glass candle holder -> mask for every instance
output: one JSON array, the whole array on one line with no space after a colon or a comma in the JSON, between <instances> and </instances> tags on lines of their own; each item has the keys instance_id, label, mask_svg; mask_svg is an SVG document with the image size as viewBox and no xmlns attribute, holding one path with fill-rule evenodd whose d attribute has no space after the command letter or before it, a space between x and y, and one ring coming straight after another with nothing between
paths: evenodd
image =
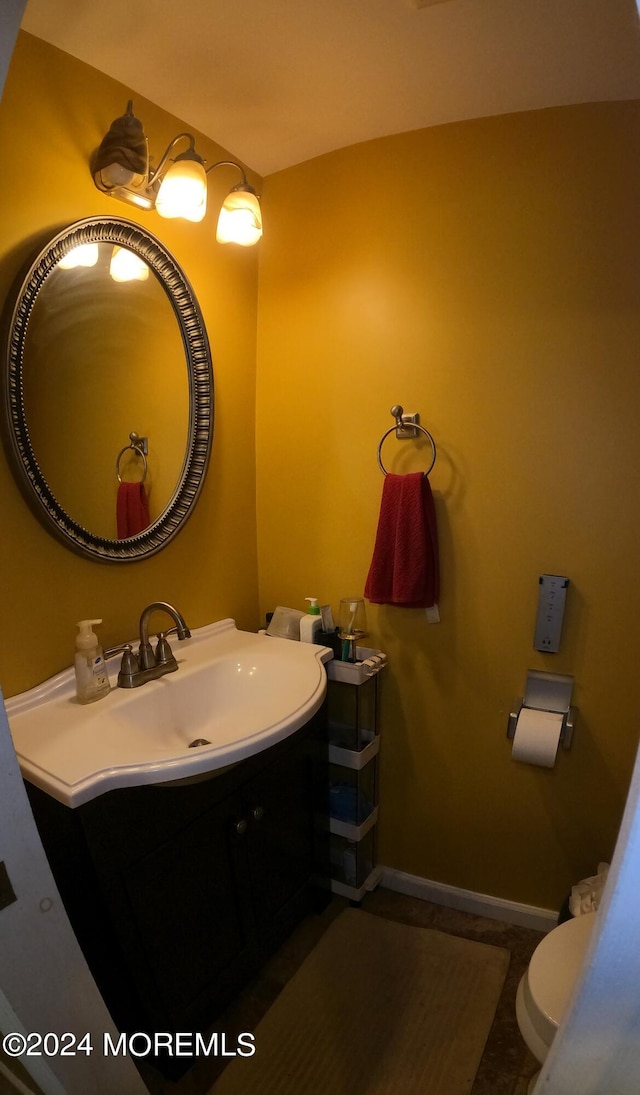
<instances>
[{"instance_id":1,"label":"glass candle holder","mask_svg":"<svg viewBox=\"0 0 640 1095\"><path fill-rule=\"evenodd\" d=\"M366 611L364 598L341 598L339 612L338 629L342 647L342 653L341 657L343 661L356 662L356 643L368 634L367 627Z\"/></svg>"}]
</instances>

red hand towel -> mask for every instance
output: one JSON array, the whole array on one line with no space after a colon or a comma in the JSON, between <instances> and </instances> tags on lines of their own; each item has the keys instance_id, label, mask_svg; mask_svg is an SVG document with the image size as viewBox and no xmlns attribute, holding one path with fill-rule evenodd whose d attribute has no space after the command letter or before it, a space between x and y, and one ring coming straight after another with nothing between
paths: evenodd
<instances>
[{"instance_id":1,"label":"red hand towel","mask_svg":"<svg viewBox=\"0 0 640 1095\"><path fill-rule=\"evenodd\" d=\"M121 482L118 488L116 508L117 526L117 539L125 539L137 535L149 526L150 520L147 495L142 482Z\"/></svg>"},{"instance_id":2,"label":"red hand towel","mask_svg":"<svg viewBox=\"0 0 640 1095\"><path fill-rule=\"evenodd\" d=\"M427 607L436 603L439 595L439 555L435 509L428 477L418 472L405 475L386 474L384 484L378 526L372 561L365 587L365 596L373 603L402 605L408 607Z\"/></svg>"}]
</instances>

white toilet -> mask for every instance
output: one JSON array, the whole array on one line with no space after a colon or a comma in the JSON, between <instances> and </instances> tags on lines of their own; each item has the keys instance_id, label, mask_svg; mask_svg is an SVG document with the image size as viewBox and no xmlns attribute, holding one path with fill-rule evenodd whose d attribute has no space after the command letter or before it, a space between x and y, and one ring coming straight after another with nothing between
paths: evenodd
<instances>
[{"instance_id":1,"label":"white toilet","mask_svg":"<svg viewBox=\"0 0 640 1095\"><path fill-rule=\"evenodd\" d=\"M521 1034L529 1049L541 1064L544 1062L571 995L591 933L596 913L590 912L576 917L557 926L542 940L533 953L528 967L519 984L516 1001L516 1015ZM539 1072L531 1079L528 1089L529 1095L533 1093Z\"/></svg>"}]
</instances>

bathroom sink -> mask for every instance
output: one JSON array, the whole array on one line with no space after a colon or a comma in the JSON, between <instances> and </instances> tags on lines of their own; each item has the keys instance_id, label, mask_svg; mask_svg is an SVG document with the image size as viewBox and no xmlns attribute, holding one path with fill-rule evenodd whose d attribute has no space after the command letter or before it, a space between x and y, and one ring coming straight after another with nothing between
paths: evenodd
<instances>
[{"instance_id":1,"label":"bathroom sink","mask_svg":"<svg viewBox=\"0 0 640 1095\"><path fill-rule=\"evenodd\" d=\"M193 631L190 640L171 642L180 669L135 689L113 688L109 696L85 706L76 701L73 669L67 670L34 689L6 701L7 714L22 773L26 779L68 806L76 807L111 789L199 777L247 758L280 741L304 725L321 706L327 686L323 663L332 657L328 648L238 630L230 618ZM111 682L115 684L117 659L109 666Z\"/></svg>"}]
</instances>

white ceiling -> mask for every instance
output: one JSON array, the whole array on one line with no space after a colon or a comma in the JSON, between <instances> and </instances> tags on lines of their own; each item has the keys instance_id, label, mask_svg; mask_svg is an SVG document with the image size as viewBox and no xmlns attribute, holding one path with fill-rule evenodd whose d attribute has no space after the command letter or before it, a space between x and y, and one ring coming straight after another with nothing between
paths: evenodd
<instances>
[{"instance_id":1,"label":"white ceiling","mask_svg":"<svg viewBox=\"0 0 640 1095\"><path fill-rule=\"evenodd\" d=\"M214 139L262 176L323 153L371 138L464 119L583 102L640 98L640 27L635 0L321 0L90 0L28 0L22 28L107 73Z\"/></svg>"}]
</instances>

